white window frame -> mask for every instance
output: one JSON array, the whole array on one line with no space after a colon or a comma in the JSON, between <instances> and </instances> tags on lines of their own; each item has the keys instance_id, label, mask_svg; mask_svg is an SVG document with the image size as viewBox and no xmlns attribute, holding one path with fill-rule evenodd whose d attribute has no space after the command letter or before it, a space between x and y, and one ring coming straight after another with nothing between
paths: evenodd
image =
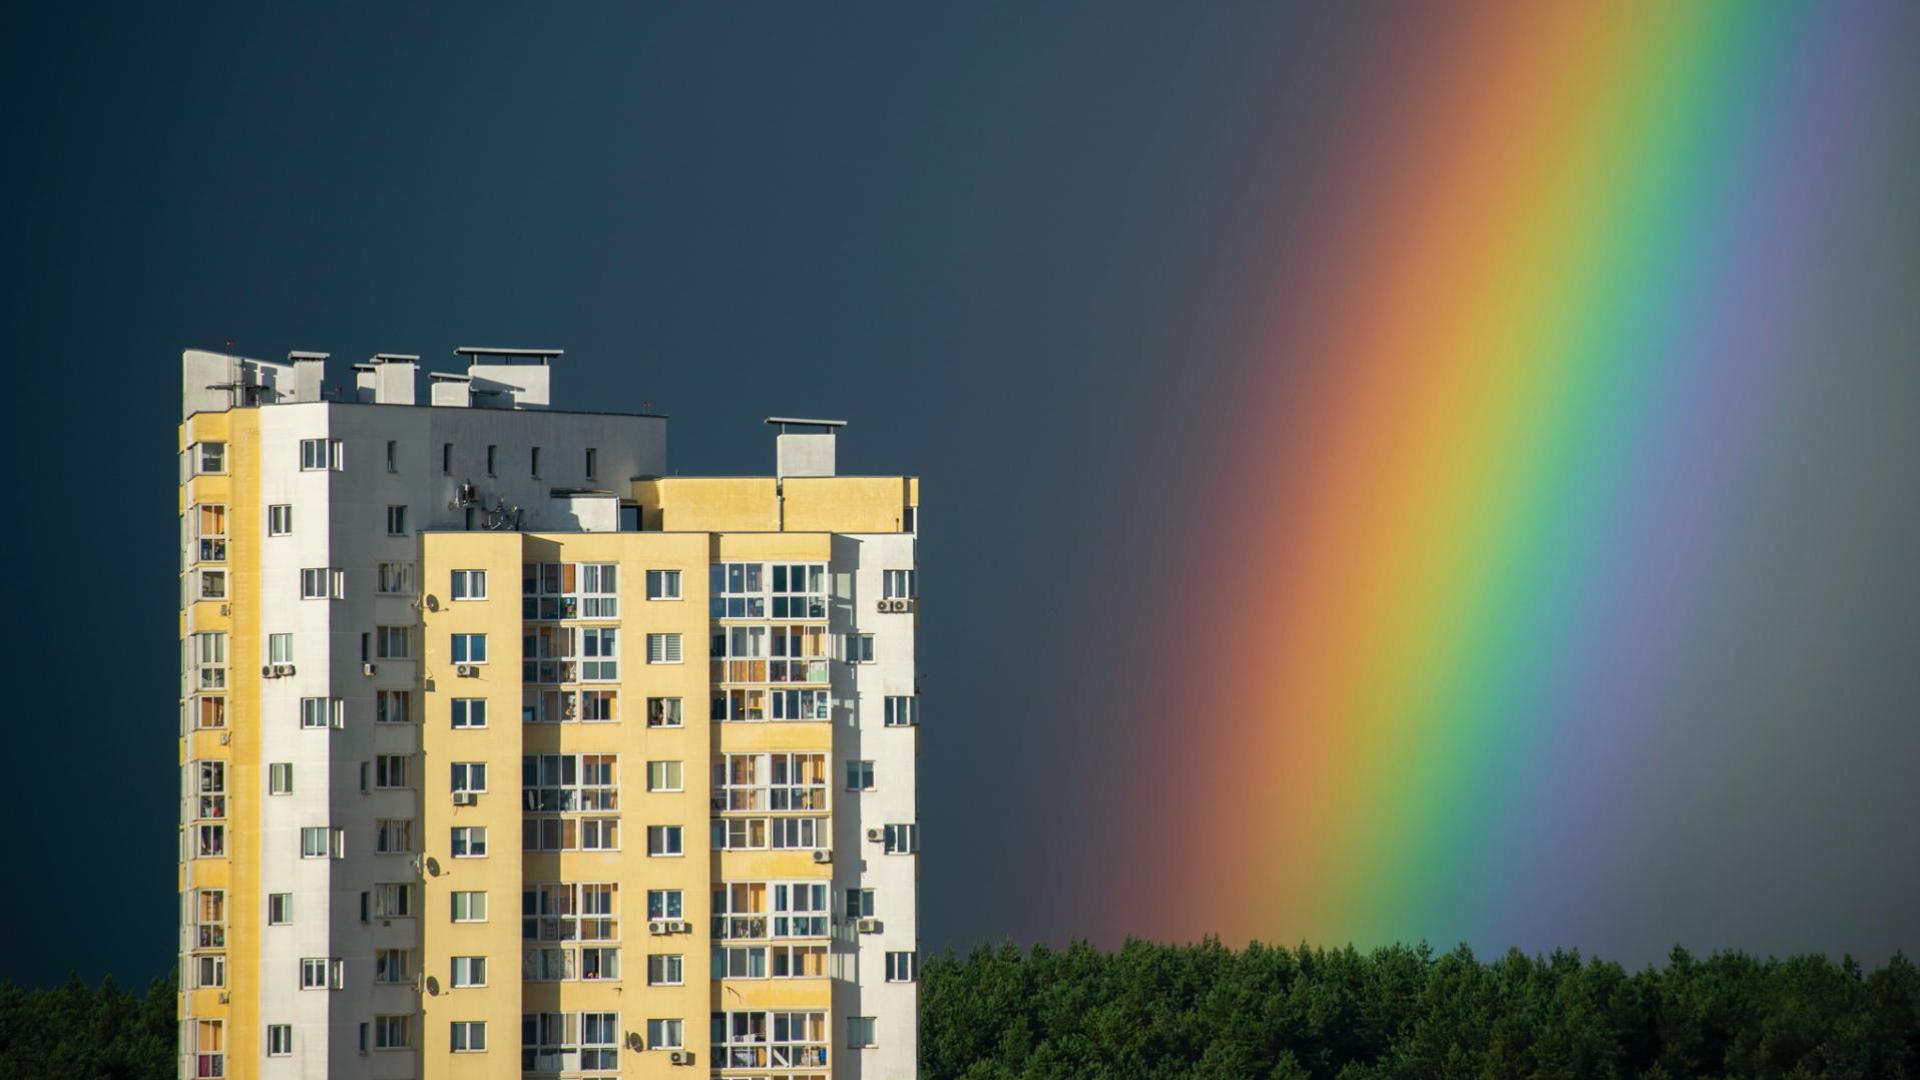
<instances>
[{"instance_id":1,"label":"white window frame","mask_svg":"<svg viewBox=\"0 0 1920 1080\"><path fill-rule=\"evenodd\" d=\"M487 571L483 569L457 569L450 572L450 596L453 601L478 601L487 599Z\"/></svg>"},{"instance_id":2,"label":"white window frame","mask_svg":"<svg viewBox=\"0 0 1920 1080\"><path fill-rule=\"evenodd\" d=\"M679 1018L651 1018L646 1021L646 1044L649 1049L681 1049L684 1045L684 1020Z\"/></svg>"},{"instance_id":3,"label":"white window frame","mask_svg":"<svg viewBox=\"0 0 1920 1080\"><path fill-rule=\"evenodd\" d=\"M920 849L919 825L915 823L893 823L884 826L884 852L889 855L916 855Z\"/></svg>"},{"instance_id":4,"label":"white window frame","mask_svg":"<svg viewBox=\"0 0 1920 1080\"><path fill-rule=\"evenodd\" d=\"M848 759L846 763L847 769L847 790L851 792L870 792L876 790L875 775L875 761L868 759Z\"/></svg>"},{"instance_id":5,"label":"white window frame","mask_svg":"<svg viewBox=\"0 0 1920 1080\"><path fill-rule=\"evenodd\" d=\"M891 728L913 727L918 725L918 695L887 695L884 702L884 710L883 726Z\"/></svg>"},{"instance_id":6,"label":"white window frame","mask_svg":"<svg viewBox=\"0 0 1920 1080\"><path fill-rule=\"evenodd\" d=\"M293 634L289 632L281 633L269 633L267 643L266 662L273 664L294 664Z\"/></svg>"},{"instance_id":7,"label":"white window frame","mask_svg":"<svg viewBox=\"0 0 1920 1080\"><path fill-rule=\"evenodd\" d=\"M877 1018L870 1016L848 1016L847 1021L847 1048L852 1049L865 1049L877 1047ZM864 1039L857 1033L864 1030L865 1035Z\"/></svg>"},{"instance_id":8,"label":"white window frame","mask_svg":"<svg viewBox=\"0 0 1920 1080\"><path fill-rule=\"evenodd\" d=\"M679 760L650 760L647 764L647 790L651 793L676 793L684 791L684 762Z\"/></svg>"},{"instance_id":9,"label":"white window frame","mask_svg":"<svg viewBox=\"0 0 1920 1080\"><path fill-rule=\"evenodd\" d=\"M646 983L650 986L684 986L684 954L649 954L647 960Z\"/></svg>"},{"instance_id":10,"label":"white window frame","mask_svg":"<svg viewBox=\"0 0 1920 1080\"><path fill-rule=\"evenodd\" d=\"M291 1057L293 1040L292 1024L271 1024L267 1025L266 1057Z\"/></svg>"},{"instance_id":11,"label":"white window frame","mask_svg":"<svg viewBox=\"0 0 1920 1080\"><path fill-rule=\"evenodd\" d=\"M486 1021L478 1020L457 1020L450 1022L449 1044L452 1053L478 1053L487 1051Z\"/></svg>"},{"instance_id":12,"label":"white window frame","mask_svg":"<svg viewBox=\"0 0 1920 1080\"><path fill-rule=\"evenodd\" d=\"M450 727L455 730L466 730L483 729L487 727L487 698L453 698L450 704Z\"/></svg>"},{"instance_id":13,"label":"white window frame","mask_svg":"<svg viewBox=\"0 0 1920 1080\"><path fill-rule=\"evenodd\" d=\"M450 985L454 988L479 988L487 986L487 958L483 956L454 956L449 959L451 964Z\"/></svg>"},{"instance_id":14,"label":"white window frame","mask_svg":"<svg viewBox=\"0 0 1920 1080\"><path fill-rule=\"evenodd\" d=\"M682 635L678 633L647 633L647 661L648 665L665 664L680 664L684 662Z\"/></svg>"},{"instance_id":15,"label":"white window frame","mask_svg":"<svg viewBox=\"0 0 1920 1080\"><path fill-rule=\"evenodd\" d=\"M450 655L455 664L482 665L487 664L487 633L455 633L450 636Z\"/></svg>"},{"instance_id":16,"label":"white window frame","mask_svg":"<svg viewBox=\"0 0 1920 1080\"><path fill-rule=\"evenodd\" d=\"M913 569L891 569L883 571L883 594L885 598L899 600L914 600L917 596L917 571Z\"/></svg>"},{"instance_id":17,"label":"white window frame","mask_svg":"<svg viewBox=\"0 0 1920 1080\"><path fill-rule=\"evenodd\" d=\"M208 440L194 444L195 450L192 456L194 475L223 475L227 473L227 442L218 440ZM214 461L213 467L208 466L210 456Z\"/></svg>"},{"instance_id":18,"label":"white window frame","mask_svg":"<svg viewBox=\"0 0 1920 1080\"><path fill-rule=\"evenodd\" d=\"M875 654L874 634L867 632L847 633L842 636L844 660L850 664L862 664L873 663Z\"/></svg>"},{"instance_id":19,"label":"white window frame","mask_svg":"<svg viewBox=\"0 0 1920 1080\"><path fill-rule=\"evenodd\" d=\"M679 697L649 697L647 701L647 728L677 729L684 727L683 699Z\"/></svg>"},{"instance_id":20,"label":"white window frame","mask_svg":"<svg viewBox=\"0 0 1920 1080\"><path fill-rule=\"evenodd\" d=\"M450 850L453 858L485 858L487 845L487 828L483 826L464 826L451 829Z\"/></svg>"},{"instance_id":21,"label":"white window frame","mask_svg":"<svg viewBox=\"0 0 1920 1080\"><path fill-rule=\"evenodd\" d=\"M268 796L281 796L293 794L293 762L273 762L269 764Z\"/></svg>"},{"instance_id":22,"label":"white window frame","mask_svg":"<svg viewBox=\"0 0 1920 1080\"><path fill-rule=\"evenodd\" d=\"M911 983L917 981L918 964L916 952L909 950L903 951L886 951L885 956L885 981L891 983Z\"/></svg>"},{"instance_id":23,"label":"white window frame","mask_svg":"<svg viewBox=\"0 0 1920 1080\"><path fill-rule=\"evenodd\" d=\"M650 601L678 601L683 599L681 570L649 569L646 573L646 599Z\"/></svg>"},{"instance_id":24,"label":"white window frame","mask_svg":"<svg viewBox=\"0 0 1920 1080\"><path fill-rule=\"evenodd\" d=\"M487 892L483 890L456 890L451 893L451 904L450 921L454 923L487 923Z\"/></svg>"},{"instance_id":25,"label":"white window frame","mask_svg":"<svg viewBox=\"0 0 1920 1080\"><path fill-rule=\"evenodd\" d=\"M291 535L293 531L293 508L291 504L270 504L267 509L267 535L270 537Z\"/></svg>"},{"instance_id":26,"label":"white window frame","mask_svg":"<svg viewBox=\"0 0 1920 1080\"><path fill-rule=\"evenodd\" d=\"M267 926L290 925L293 918L293 893L270 893L267 898L267 911L266 922Z\"/></svg>"},{"instance_id":27,"label":"white window frame","mask_svg":"<svg viewBox=\"0 0 1920 1080\"><path fill-rule=\"evenodd\" d=\"M412 592L411 580L413 564L409 562L382 562L377 564L376 592L382 595L406 595Z\"/></svg>"},{"instance_id":28,"label":"white window frame","mask_svg":"<svg viewBox=\"0 0 1920 1080\"><path fill-rule=\"evenodd\" d=\"M685 856L684 827L676 824L647 825L647 855L651 858L676 858Z\"/></svg>"},{"instance_id":29,"label":"white window frame","mask_svg":"<svg viewBox=\"0 0 1920 1080\"><path fill-rule=\"evenodd\" d=\"M483 761L457 761L450 764L450 790L455 793L484 793L488 790L486 784L487 763Z\"/></svg>"}]
</instances>

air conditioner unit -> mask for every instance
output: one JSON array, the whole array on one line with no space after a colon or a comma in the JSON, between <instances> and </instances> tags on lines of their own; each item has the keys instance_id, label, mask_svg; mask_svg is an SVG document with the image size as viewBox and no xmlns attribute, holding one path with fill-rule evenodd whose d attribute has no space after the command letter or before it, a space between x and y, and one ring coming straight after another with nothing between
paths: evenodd
<instances>
[{"instance_id":1,"label":"air conditioner unit","mask_svg":"<svg viewBox=\"0 0 1920 1080\"><path fill-rule=\"evenodd\" d=\"M827 849L817 849L812 852L812 858L813 862L823 864L831 862L831 851Z\"/></svg>"},{"instance_id":2,"label":"air conditioner unit","mask_svg":"<svg viewBox=\"0 0 1920 1080\"><path fill-rule=\"evenodd\" d=\"M458 806L472 806L476 804L477 800L476 793L469 791L455 791L452 796L453 805Z\"/></svg>"},{"instance_id":3,"label":"air conditioner unit","mask_svg":"<svg viewBox=\"0 0 1920 1080\"><path fill-rule=\"evenodd\" d=\"M670 933L688 933L691 929L690 923L684 920L668 920L666 924Z\"/></svg>"},{"instance_id":4,"label":"air conditioner unit","mask_svg":"<svg viewBox=\"0 0 1920 1080\"><path fill-rule=\"evenodd\" d=\"M364 662L362 665L362 672L364 676L370 677L376 674L377 669L377 665L371 662Z\"/></svg>"},{"instance_id":5,"label":"air conditioner unit","mask_svg":"<svg viewBox=\"0 0 1920 1080\"><path fill-rule=\"evenodd\" d=\"M293 676L296 672L294 664L275 664L276 675L283 676Z\"/></svg>"},{"instance_id":6,"label":"air conditioner unit","mask_svg":"<svg viewBox=\"0 0 1920 1080\"><path fill-rule=\"evenodd\" d=\"M881 929L881 922L876 918L867 917L858 919L856 924L857 932L865 934L878 933Z\"/></svg>"},{"instance_id":7,"label":"air conditioner unit","mask_svg":"<svg viewBox=\"0 0 1920 1080\"><path fill-rule=\"evenodd\" d=\"M692 1052L683 1050L672 1050L669 1055L669 1060L672 1065L687 1065L692 1063L693 1057Z\"/></svg>"},{"instance_id":8,"label":"air conditioner unit","mask_svg":"<svg viewBox=\"0 0 1920 1080\"><path fill-rule=\"evenodd\" d=\"M276 677L276 670L274 665L270 664L262 665L261 672L261 678L272 678Z\"/></svg>"},{"instance_id":9,"label":"air conditioner unit","mask_svg":"<svg viewBox=\"0 0 1920 1080\"><path fill-rule=\"evenodd\" d=\"M882 842L885 838L885 831L883 827L870 827L865 831L866 839L871 842Z\"/></svg>"},{"instance_id":10,"label":"air conditioner unit","mask_svg":"<svg viewBox=\"0 0 1920 1080\"><path fill-rule=\"evenodd\" d=\"M663 935L669 932L667 928L668 924L665 920L650 920L648 924L649 933L653 935Z\"/></svg>"},{"instance_id":11,"label":"air conditioner unit","mask_svg":"<svg viewBox=\"0 0 1920 1080\"><path fill-rule=\"evenodd\" d=\"M460 664L456 666L456 675L459 677L474 677L477 673L477 668L471 664Z\"/></svg>"}]
</instances>

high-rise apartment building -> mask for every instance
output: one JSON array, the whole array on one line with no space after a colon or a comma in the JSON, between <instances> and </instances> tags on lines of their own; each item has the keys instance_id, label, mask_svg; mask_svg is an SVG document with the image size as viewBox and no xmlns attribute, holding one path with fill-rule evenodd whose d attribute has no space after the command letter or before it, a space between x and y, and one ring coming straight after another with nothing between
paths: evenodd
<instances>
[{"instance_id":1,"label":"high-rise apartment building","mask_svg":"<svg viewBox=\"0 0 1920 1080\"><path fill-rule=\"evenodd\" d=\"M285 363L186 351L181 449L181 1063L182 1077L712 1077L902 1080L917 1062L916 479L835 475L836 421L774 419L777 467L772 477L667 477L664 417L549 409L554 350L461 349L465 372L430 375L430 403L415 403L418 357L382 354L354 367L354 388L325 392L322 354L293 353Z\"/></svg>"}]
</instances>

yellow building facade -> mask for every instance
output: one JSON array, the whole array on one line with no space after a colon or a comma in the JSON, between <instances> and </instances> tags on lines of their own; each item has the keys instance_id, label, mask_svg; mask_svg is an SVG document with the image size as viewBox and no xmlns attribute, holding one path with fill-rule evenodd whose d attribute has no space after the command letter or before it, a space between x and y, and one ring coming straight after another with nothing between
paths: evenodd
<instances>
[{"instance_id":1,"label":"yellow building facade","mask_svg":"<svg viewBox=\"0 0 1920 1080\"><path fill-rule=\"evenodd\" d=\"M280 364L189 352L182 428L181 1076L363 1076L381 1080L436 1077L913 1077L917 1055L917 481L833 475L834 422L780 420L773 477L666 478L661 418L460 405L436 382L433 405L414 405L407 358L377 357L356 401L319 397L311 353ZM478 351L468 381L538 362L542 394L551 352Z\"/></svg>"}]
</instances>

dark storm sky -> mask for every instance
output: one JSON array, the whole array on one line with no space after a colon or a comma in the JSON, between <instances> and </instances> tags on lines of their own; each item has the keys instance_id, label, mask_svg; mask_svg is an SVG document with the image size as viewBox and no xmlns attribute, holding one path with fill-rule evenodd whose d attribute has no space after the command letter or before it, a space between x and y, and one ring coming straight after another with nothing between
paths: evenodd
<instances>
[{"instance_id":1,"label":"dark storm sky","mask_svg":"<svg viewBox=\"0 0 1920 1080\"><path fill-rule=\"evenodd\" d=\"M1318 153L1314 93L1341 72L1358 24L1255 6L970 4L949 7L523 8L491 13L382 6L343 17L290 8L34 10L8 28L9 263L5 326L15 468L15 686L5 857L3 977L46 984L69 971L143 981L173 963L176 709L175 442L181 348L208 347L276 359L292 348L331 351L337 369L378 351L418 353L441 370L463 344L563 347L556 404L667 412L671 466L685 474L768 471L767 414L845 417L841 469L924 477L923 918L925 946L1070 937L1087 890L1067 890L1041 870L1074 837L1047 834L1043 816L1078 779L1048 721L1071 705L1077 618L1124 619L1130 567L1108 555L1155 518L1146 478L1174 475L1183 452L1165 415L1221 344L1219 321L1269 252L1236 247L1246 213L1284 204L1287 164Z\"/></svg>"}]
</instances>

